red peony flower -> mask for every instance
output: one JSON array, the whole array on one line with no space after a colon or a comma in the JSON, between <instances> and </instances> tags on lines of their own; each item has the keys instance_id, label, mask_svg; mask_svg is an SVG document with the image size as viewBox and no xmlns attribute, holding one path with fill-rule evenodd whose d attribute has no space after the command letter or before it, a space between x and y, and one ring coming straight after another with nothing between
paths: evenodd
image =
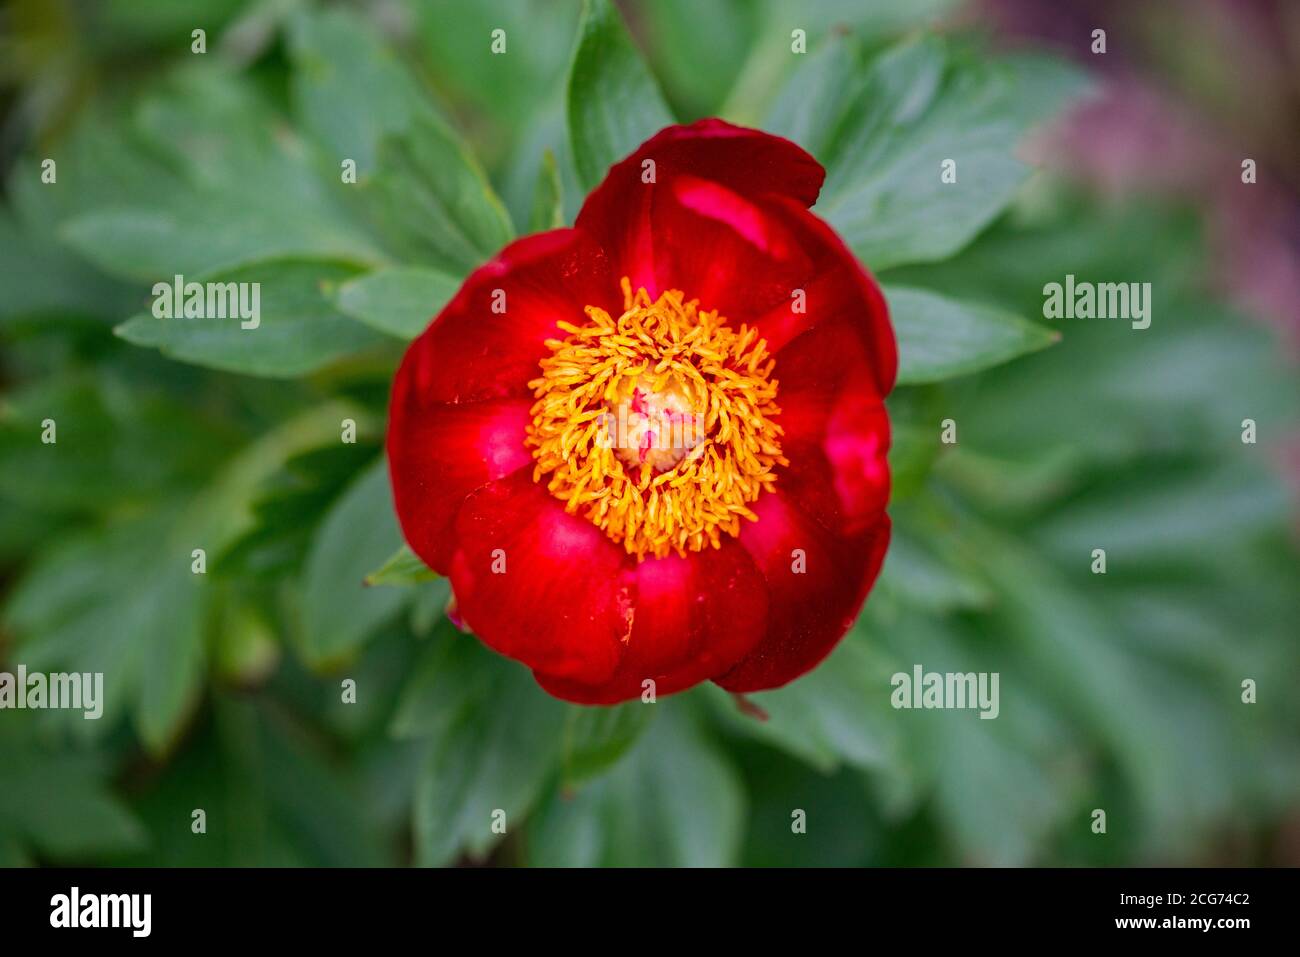
<instances>
[{"instance_id":1,"label":"red peony flower","mask_svg":"<svg viewBox=\"0 0 1300 957\"><path fill-rule=\"evenodd\" d=\"M574 227L520 238L476 271L407 352L394 382L387 446L397 513L409 546L432 568L449 577L462 619L488 646L529 666L548 693L579 703L612 703L641 696L646 678L664 695L709 679L736 693L779 687L817 665L849 629L878 573L888 541L889 426L883 400L896 379L896 345L881 291L831 229L809 211L825 177L821 165L788 140L714 120L664 129L615 167L587 198Z\"/></svg>"}]
</instances>

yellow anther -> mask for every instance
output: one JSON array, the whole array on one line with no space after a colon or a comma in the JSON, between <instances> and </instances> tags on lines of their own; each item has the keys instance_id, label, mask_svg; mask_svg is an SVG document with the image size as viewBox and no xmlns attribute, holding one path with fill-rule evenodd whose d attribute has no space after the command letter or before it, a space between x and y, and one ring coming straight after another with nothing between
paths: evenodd
<instances>
[{"instance_id":1,"label":"yellow anther","mask_svg":"<svg viewBox=\"0 0 1300 957\"><path fill-rule=\"evenodd\" d=\"M542 375L529 383L535 397L527 440L535 458L534 476L572 512L580 512L639 559L720 546L722 534L738 535L741 519L756 519L749 505L776 483L775 467L788 464L781 452L777 386L764 341L747 325L733 331L716 311L704 311L673 289L652 300L644 287L633 293L629 280L623 278L624 312L616 318L597 306L586 307L589 324L558 323L568 337L545 342L552 353L540 361Z\"/></svg>"}]
</instances>

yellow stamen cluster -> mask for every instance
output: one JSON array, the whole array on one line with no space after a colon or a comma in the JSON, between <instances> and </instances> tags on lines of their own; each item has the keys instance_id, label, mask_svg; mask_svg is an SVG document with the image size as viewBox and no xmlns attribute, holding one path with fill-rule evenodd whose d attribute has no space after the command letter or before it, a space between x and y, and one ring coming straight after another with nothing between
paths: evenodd
<instances>
[{"instance_id":1,"label":"yellow stamen cluster","mask_svg":"<svg viewBox=\"0 0 1300 957\"><path fill-rule=\"evenodd\" d=\"M545 342L552 354L540 360L542 375L528 383L536 398L526 440L535 457L534 480L549 476L546 487L573 513L581 513L639 559L720 546L722 533L738 535L741 519L757 520L749 505L776 483L775 467L788 464L780 448L776 381L770 378L774 364L756 330L743 325L737 333L714 311L701 311L674 289L652 301L644 287L633 293L628 278L623 278L624 312L616 318L596 306L586 306L587 326L559 322L567 338ZM665 455L630 454L607 437L613 417L646 397L673 411L689 407L702 427L677 431L689 438Z\"/></svg>"}]
</instances>

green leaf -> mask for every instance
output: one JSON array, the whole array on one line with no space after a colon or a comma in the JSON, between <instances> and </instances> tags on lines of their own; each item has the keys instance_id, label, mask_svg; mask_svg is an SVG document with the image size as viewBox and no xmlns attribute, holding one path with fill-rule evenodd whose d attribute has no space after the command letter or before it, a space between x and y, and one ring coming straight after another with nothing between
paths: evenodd
<instances>
[{"instance_id":1,"label":"green leaf","mask_svg":"<svg viewBox=\"0 0 1300 957\"><path fill-rule=\"evenodd\" d=\"M77 252L111 274L153 283L183 274L187 279L274 259L318 258L371 266L383 262L383 254L322 184L307 146L283 125L244 80L210 67L177 73L164 89L143 101L134 115L135 129L151 151L170 157L170 165L181 171L181 179L159 179L149 199L117 200L110 196L61 225L61 234ZM140 158L129 175L144 179L153 169Z\"/></svg>"},{"instance_id":2,"label":"green leaf","mask_svg":"<svg viewBox=\"0 0 1300 957\"><path fill-rule=\"evenodd\" d=\"M390 134L380 141L376 171L351 190L362 210L403 261L427 265L453 275L464 275L498 252L514 236L509 216L469 149L444 121L429 111L415 114L406 130Z\"/></svg>"},{"instance_id":3,"label":"green leaf","mask_svg":"<svg viewBox=\"0 0 1300 957\"><path fill-rule=\"evenodd\" d=\"M394 267L365 275L344 283L339 289L337 304L341 312L387 334L406 340L414 339L426 328L456 293L461 284L459 280L447 274L419 267Z\"/></svg>"},{"instance_id":4,"label":"green leaf","mask_svg":"<svg viewBox=\"0 0 1300 957\"><path fill-rule=\"evenodd\" d=\"M445 578L439 577L422 586L416 586L415 595L411 608L410 619L411 632L418 638L427 639L438 625L448 620L446 614L451 598L450 581Z\"/></svg>"},{"instance_id":5,"label":"green leaf","mask_svg":"<svg viewBox=\"0 0 1300 957\"><path fill-rule=\"evenodd\" d=\"M631 39L618 12L608 0L585 0L578 40L568 78L567 103L570 140L581 184L588 191L599 183L610 167L673 120L650 72Z\"/></svg>"},{"instance_id":6,"label":"green leaf","mask_svg":"<svg viewBox=\"0 0 1300 957\"><path fill-rule=\"evenodd\" d=\"M208 720L199 726L182 753L147 781L146 790L135 799L138 812L151 833L155 845L147 862L160 866L181 867L202 866L365 867L396 863L376 827L374 809L358 786L351 768L340 766L337 755L318 732L276 701L217 693ZM198 837L190 832L191 815L194 808L205 809L207 832Z\"/></svg>"},{"instance_id":7,"label":"green leaf","mask_svg":"<svg viewBox=\"0 0 1300 957\"><path fill-rule=\"evenodd\" d=\"M720 115L742 125L768 127L761 121L765 110L782 92L782 81L791 73L797 73L818 55L824 44L834 44L847 39L855 46L862 44L876 47L906 34L920 32L927 21L939 21L946 9L956 5L956 0L873 0L869 4L856 0L819 0L814 5L802 0L766 0L760 13L763 25L731 94ZM804 30L811 54L792 55L793 28ZM843 100L853 84L845 84L834 93L833 99Z\"/></svg>"},{"instance_id":8,"label":"green leaf","mask_svg":"<svg viewBox=\"0 0 1300 957\"><path fill-rule=\"evenodd\" d=\"M1149 608L1137 622L1127 617L1133 605L1113 605L1112 592L1134 573L1112 567L1107 577L1088 574L1086 553L1073 575L1063 575L1018 536L973 525L966 533L986 558L984 568L1001 598L968 648L985 656L975 667L1002 671L1002 716L995 722L975 722L1009 727L1040 735L1046 718L1086 731L1087 741L1073 748L1087 754L1103 746L1132 807L1113 824L1126 828L1145 854L1187 853L1195 847L1197 833L1213 833L1213 820L1227 811L1238 776L1228 769L1256 767L1268 745L1256 718L1250 719L1252 733L1240 733L1240 677L1252 670L1241 660L1223 676L1199 677L1184 667L1167 668L1144 646L1152 630L1167 627L1149 607L1166 605L1165 613L1186 614L1187 595L1161 596L1161 586L1144 586ZM1232 591L1229 631L1220 639L1225 648L1242 643L1228 636L1251 611L1241 596L1252 591L1248 575L1227 586ZM1003 839L988 843L1006 854L1005 837L1032 832L1017 813L1001 825ZM1031 724L1023 722L1025 698L1041 694L1051 703L1051 713L1034 715ZM1064 772L1070 765L1043 765L1041 753L1023 763L1041 775ZM1195 639L1194 630L1181 625L1174 641L1178 646ZM1012 651L1024 661L1018 679L1008 673ZM1259 621L1249 632L1263 635L1278 627ZM1172 744L1191 734L1198 743L1194 750ZM1218 538L1214 548L1236 548L1243 543ZM1049 742L1043 753L1064 755L1060 743ZM988 635L1003 635L1001 650L987 644ZM968 813L996 815L996 808L970 809ZM967 743L958 742L955 751L971 754ZM952 801L959 801L960 784L953 789Z\"/></svg>"},{"instance_id":9,"label":"green leaf","mask_svg":"<svg viewBox=\"0 0 1300 957\"><path fill-rule=\"evenodd\" d=\"M231 448L229 437L166 397L131 390L113 376L87 373L64 378L45 379L9 394L0 406L0 493L20 502L40 507L81 511L127 504L146 504L167 493L201 484ZM52 420L54 442L47 444L42 440L45 420Z\"/></svg>"},{"instance_id":10,"label":"green leaf","mask_svg":"<svg viewBox=\"0 0 1300 957\"><path fill-rule=\"evenodd\" d=\"M61 538L39 556L15 586L5 605L4 624L13 634L29 669L103 672L105 708L102 720L85 721L70 712L71 730L86 736L107 733L129 715L146 746L155 753L165 750L198 702L209 654L205 634L213 598L212 561L253 524L252 502L255 490L295 452L320 445L328 434L336 437L339 419L352 411L350 406L332 402L289 420L240 451L201 491L182 500L168 499L115 518L110 524ZM207 574L193 572L194 551L205 550Z\"/></svg>"},{"instance_id":11,"label":"green leaf","mask_svg":"<svg viewBox=\"0 0 1300 957\"><path fill-rule=\"evenodd\" d=\"M880 866L895 863L885 856L887 843L894 834L910 846L904 861L910 866L927 865L926 849L896 820L887 819L875 801L869 799L863 773L845 769L833 775L811 773L805 764L785 754L765 748L746 748L743 755L748 793L752 808L744 841L742 867L779 867L783 868ZM800 833L791 826L802 815L809 826L807 833Z\"/></svg>"},{"instance_id":12,"label":"green leaf","mask_svg":"<svg viewBox=\"0 0 1300 957\"><path fill-rule=\"evenodd\" d=\"M25 221L18 211L0 207L0 286L6 293L0 300L0 324L15 318L94 315L121 316L117 309L129 309L133 298L131 288L100 275L48 235L49 223L32 224Z\"/></svg>"},{"instance_id":13,"label":"green leaf","mask_svg":"<svg viewBox=\"0 0 1300 957\"><path fill-rule=\"evenodd\" d=\"M20 638L25 663L33 670L69 670L104 673L104 716L98 721L86 721L74 730L85 735L99 734L118 724L129 708L142 739L154 750L163 750L180 721L192 710L200 694L204 655L202 636L205 591L203 577L191 573L191 551L204 543L191 533L186 535L179 511L160 510L137 519L62 540L35 564L19 585L7 607L6 622Z\"/></svg>"},{"instance_id":14,"label":"green leaf","mask_svg":"<svg viewBox=\"0 0 1300 957\"><path fill-rule=\"evenodd\" d=\"M590 777L616 764L638 739L652 718L654 709L638 700L609 707L570 706L565 720L563 759L564 777L566 782L570 783Z\"/></svg>"},{"instance_id":15,"label":"green leaf","mask_svg":"<svg viewBox=\"0 0 1300 957\"><path fill-rule=\"evenodd\" d=\"M1074 725L1042 704L1038 668L1029 666L1020 653L1020 643L1007 641L1005 627L988 623L970 627L958 617L944 618L906 610L875 631L877 641L889 646L905 675L918 666L931 673L995 673L999 675L998 718L986 721L972 709L891 709L892 723L903 739L903 752L916 769L921 795L939 808L939 824L961 860L974 864L1012 866L1030 865L1052 831L1067 825L1070 812L1082 801L1079 767L1068 759L1079 747ZM880 699L887 701L892 689L886 685L877 692Z\"/></svg>"},{"instance_id":16,"label":"green leaf","mask_svg":"<svg viewBox=\"0 0 1300 957\"><path fill-rule=\"evenodd\" d=\"M541 182L549 175L545 169L547 152L553 156L561 189L562 224L573 223L586 191L581 187L573 159L567 124L565 90L561 88L536 111L519 133L515 147L505 159L498 174L503 196L516 222L527 223L531 221Z\"/></svg>"},{"instance_id":17,"label":"green leaf","mask_svg":"<svg viewBox=\"0 0 1300 957\"><path fill-rule=\"evenodd\" d=\"M1063 63L1021 57L994 62L950 51L945 41L932 37L908 41L879 56L853 96L843 97L833 81L813 85L842 103L831 134L812 133L828 176L817 208L865 263L876 271L904 263L944 259L961 249L1009 203L1029 172L1013 153L1029 127L1050 115L1079 84L1074 70ZM941 182L941 164L950 158L956 162L956 183ZM830 77L838 82L843 54L831 49ZM817 118L822 116L826 107L810 107ZM822 119L809 120L824 127Z\"/></svg>"},{"instance_id":18,"label":"green leaf","mask_svg":"<svg viewBox=\"0 0 1300 957\"><path fill-rule=\"evenodd\" d=\"M1059 784L1051 779L1063 773L1049 764L1050 755L1027 754L1006 740L1003 734L969 714L939 712L917 715L928 726L923 740L927 745L926 759L935 769L935 796L947 830L963 852L962 860L974 866L1028 866L1035 861L1036 853L1053 829L1060 826L1069 809Z\"/></svg>"},{"instance_id":19,"label":"green leaf","mask_svg":"<svg viewBox=\"0 0 1300 957\"><path fill-rule=\"evenodd\" d=\"M319 667L351 656L378 628L397 614L410 598L408 590L365 588L365 578L403 544L393 505L386 460L380 459L360 475L328 512L315 536L304 571L301 594L302 610L300 646L308 661Z\"/></svg>"},{"instance_id":20,"label":"green leaf","mask_svg":"<svg viewBox=\"0 0 1300 957\"><path fill-rule=\"evenodd\" d=\"M766 131L789 138L826 163L832 152L833 138L844 115L844 107L864 82L860 43L854 35L835 32L826 37L813 53L795 58L799 64L783 86L771 107L763 124Z\"/></svg>"},{"instance_id":21,"label":"green leaf","mask_svg":"<svg viewBox=\"0 0 1300 957\"><path fill-rule=\"evenodd\" d=\"M62 140L58 155L58 189L39 182L39 157L19 158L6 185L17 215L23 225L55 240L65 223L91 209L152 206L163 196L172 196L190 187L174 163L170 163L133 121L131 110L120 104L105 104L99 109L82 111Z\"/></svg>"},{"instance_id":22,"label":"green leaf","mask_svg":"<svg viewBox=\"0 0 1300 957\"><path fill-rule=\"evenodd\" d=\"M563 227L565 223L564 211L563 186L554 153L549 149L544 151L537 181L529 223L530 231L536 232Z\"/></svg>"},{"instance_id":23,"label":"green leaf","mask_svg":"<svg viewBox=\"0 0 1300 957\"><path fill-rule=\"evenodd\" d=\"M107 764L96 754L71 750L64 746L41 740L36 723L20 714L7 714L0 724L0 764L5 770L4 786L0 790L0 863L7 867L30 862L27 851L54 862L80 863L138 849L145 841L145 832L127 809L110 793Z\"/></svg>"},{"instance_id":24,"label":"green leaf","mask_svg":"<svg viewBox=\"0 0 1300 957\"><path fill-rule=\"evenodd\" d=\"M303 126L328 151L336 172L345 158L355 161L359 178L374 173L379 142L384 136L406 130L415 114L432 112L432 105L390 46L384 44L366 19L348 10L337 8L325 11L302 11L290 22L288 50L293 64L292 85L295 111Z\"/></svg>"},{"instance_id":25,"label":"green leaf","mask_svg":"<svg viewBox=\"0 0 1300 957\"><path fill-rule=\"evenodd\" d=\"M1151 474L1139 473L1101 485L1074 499L1035 528L1035 540L1064 563L1089 554L1094 547L1106 547L1114 565L1149 567L1159 562L1186 562L1199 558L1232 560L1228 543L1283 526L1293 507L1285 481L1253 463L1202 469L1190 475L1161 477L1158 485L1151 485Z\"/></svg>"},{"instance_id":26,"label":"green leaf","mask_svg":"<svg viewBox=\"0 0 1300 957\"><path fill-rule=\"evenodd\" d=\"M338 311L334 304L337 286L356 275L354 269L343 265L318 262L288 261L252 266L195 280L213 284L245 284L240 301L257 306L257 317L245 320L238 314L225 318L158 318L150 312L137 315L117 327L116 333L133 344L157 348L168 357L226 371L284 379L308 374L350 354L385 341L379 334ZM226 300L234 304L235 296L223 291Z\"/></svg>"},{"instance_id":27,"label":"green leaf","mask_svg":"<svg viewBox=\"0 0 1300 957\"><path fill-rule=\"evenodd\" d=\"M419 725L429 733L426 758L417 786L415 813L416 852L419 863L432 866L449 863L459 852L481 858L501 836L493 828L495 812L503 811L508 831L521 825L558 760L565 707L540 689L527 670L492 653L468 636L446 635L440 643L451 649L436 649L435 668L425 668L408 694L418 701ZM414 704L403 707L408 728Z\"/></svg>"},{"instance_id":28,"label":"green leaf","mask_svg":"<svg viewBox=\"0 0 1300 957\"><path fill-rule=\"evenodd\" d=\"M1059 340L1059 333L995 308L958 302L925 290L885 286L885 292L898 340L899 362L898 385L908 385L938 381L978 371L1043 348Z\"/></svg>"},{"instance_id":29,"label":"green leaf","mask_svg":"<svg viewBox=\"0 0 1300 957\"><path fill-rule=\"evenodd\" d=\"M412 672L411 679L401 694L391 728L393 735L401 739L437 738L446 734L462 712L484 697L497 679L497 671L485 663L490 661L475 638L460 633L447 619L437 625L434 639Z\"/></svg>"},{"instance_id":30,"label":"green leaf","mask_svg":"<svg viewBox=\"0 0 1300 957\"><path fill-rule=\"evenodd\" d=\"M235 587L223 584L214 598L214 640L211 647L212 670L220 679L237 687L259 686L274 672L281 659L281 647L276 632L266 614L259 609Z\"/></svg>"},{"instance_id":31,"label":"green leaf","mask_svg":"<svg viewBox=\"0 0 1300 957\"><path fill-rule=\"evenodd\" d=\"M430 75L436 88L454 99L468 115L479 117L485 139L509 137L534 116L542 100L549 97L565 73L580 8L578 3L547 0L423 0L409 7L414 26L413 51L420 56L422 71ZM505 52L494 51L494 30L504 30Z\"/></svg>"},{"instance_id":32,"label":"green leaf","mask_svg":"<svg viewBox=\"0 0 1300 957\"><path fill-rule=\"evenodd\" d=\"M717 0L702 4L694 0L656 0L638 8L637 12L644 22L649 54L656 74L662 78L665 91L674 104L680 106L689 117L715 115L741 69L754 38L764 5L742 0Z\"/></svg>"},{"instance_id":33,"label":"green leaf","mask_svg":"<svg viewBox=\"0 0 1300 957\"><path fill-rule=\"evenodd\" d=\"M977 573L979 556L971 554L964 542L953 542L948 529L936 522L932 527L919 527L905 507L891 509L894 521L888 555L877 588L893 591L903 599L934 614L987 607L993 603L994 597L987 584Z\"/></svg>"},{"instance_id":34,"label":"green leaf","mask_svg":"<svg viewBox=\"0 0 1300 957\"><path fill-rule=\"evenodd\" d=\"M331 181L341 198L369 220L401 259L436 266L459 276L491 256L513 236L508 216L473 156L410 73L364 19L340 9L321 14L303 14L294 21L293 42L295 104L300 118L332 156ZM343 183L338 169L344 160L356 162L357 184Z\"/></svg>"},{"instance_id":35,"label":"green leaf","mask_svg":"<svg viewBox=\"0 0 1300 957\"><path fill-rule=\"evenodd\" d=\"M430 568L404 543L384 564L366 576L364 582L367 586L388 585L406 586L429 581L440 577Z\"/></svg>"},{"instance_id":36,"label":"green leaf","mask_svg":"<svg viewBox=\"0 0 1300 957\"><path fill-rule=\"evenodd\" d=\"M337 430L326 445L292 456L277 473L269 477L258 490L252 504L252 519L246 532L217 557L216 573L222 577L253 578L263 582L297 575L305 562L315 530L321 516L342 493L345 487L381 453L382 421L365 417L359 408L349 415L357 424L358 441L354 443L339 442L340 434Z\"/></svg>"},{"instance_id":37,"label":"green leaf","mask_svg":"<svg viewBox=\"0 0 1300 957\"><path fill-rule=\"evenodd\" d=\"M745 794L737 774L726 757L701 733L678 701L644 706L668 710L657 718L628 755L607 774L582 786L575 795L559 789L540 812L530 839L531 864L542 866L724 867L734 865L739 857L745 812Z\"/></svg>"},{"instance_id":38,"label":"green leaf","mask_svg":"<svg viewBox=\"0 0 1300 957\"><path fill-rule=\"evenodd\" d=\"M893 662L873 644L861 626L844 639L823 665L796 681L780 689L745 696L768 716L765 721L740 711L730 695L717 688L709 690L719 709L734 729L776 745L827 773L834 770L843 762L861 768L894 767L899 761L899 740L888 708L889 676L897 670Z\"/></svg>"}]
</instances>

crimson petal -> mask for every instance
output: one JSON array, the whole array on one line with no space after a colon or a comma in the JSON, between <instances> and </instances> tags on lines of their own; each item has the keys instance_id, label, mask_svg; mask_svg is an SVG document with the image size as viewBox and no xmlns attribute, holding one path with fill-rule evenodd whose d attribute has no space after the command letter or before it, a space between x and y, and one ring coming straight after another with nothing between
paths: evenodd
<instances>
[{"instance_id":1,"label":"crimson petal","mask_svg":"<svg viewBox=\"0 0 1300 957\"><path fill-rule=\"evenodd\" d=\"M631 602L621 575L626 553L586 518L567 513L560 502L533 479L527 467L483 486L468 497L456 518L456 538L458 545L451 567L451 582L463 621L490 647L535 669L590 685L608 681L623 655L623 643L631 627Z\"/></svg>"},{"instance_id":2,"label":"crimson petal","mask_svg":"<svg viewBox=\"0 0 1300 957\"><path fill-rule=\"evenodd\" d=\"M447 575L454 549L454 520L465 498L476 488L531 464L532 458L524 444L531 400L526 398L499 399L457 404L430 403L413 387L414 377L398 375L394 388L387 442L389 464L396 510L406 541L422 560L440 574Z\"/></svg>"},{"instance_id":3,"label":"crimson petal","mask_svg":"<svg viewBox=\"0 0 1300 957\"><path fill-rule=\"evenodd\" d=\"M585 323L584 306L597 305L619 312L622 298L604 252L583 233L573 229L561 229L525 237L506 246L496 257L470 274L454 298L409 349L397 377L414 380L404 387L416 391L425 401L456 402L528 393L527 382L538 374L538 361L546 354L545 339L563 336L556 323L562 320L577 324Z\"/></svg>"},{"instance_id":4,"label":"crimson petal","mask_svg":"<svg viewBox=\"0 0 1300 957\"><path fill-rule=\"evenodd\" d=\"M577 227L590 233L605 248L617 273L631 277L634 287L644 285L653 297L668 288L680 288L708 308L719 308L730 319L737 319L698 290L685 287L685 278L672 272L656 273L657 258L669 253L676 244L691 241L692 231L671 229L660 223L664 207L680 206L685 193L679 180L686 176L694 183L709 181L750 204L764 197L783 197L806 208L814 203L824 178L824 169L795 143L760 131L735 127L720 120L708 119L686 126L668 127L641 145L632 155L612 167L603 182L588 196L576 221ZM707 207L734 221L736 203L729 214L716 202L709 201ZM649 160L653 160L653 182L642 181ZM704 226L709 217L696 217Z\"/></svg>"},{"instance_id":5,"label":"crimson petal","mask_svg":"<svg viewBox=\"0 0 1300 957\"><path fill-rule=\"evenodd\" d=\"M726 540L720 549L646 560L629 568L625 576L633 590L632 626L621 663L612 678L595 686L540 672L535 677L551 695L584 704L609 704L640 697L647 679L653 680L656 697L682 690L729 670L755 647L766 628L767 588L751 557L735 540Z\"/></svg>"},{"instance_id":6,"label":"crimson petal","mask_svg":"<svg viewBox=\"0 0 1300 957\"><path fill-rule=\"evenodd\" d=\"M760 521L743 526L740 539L768 580L768 630L754 651L732 670L713 680L722 687L737 694L777 688L807 672L825 658L852 625L881 566L889 540L890 524L887 515L857 537L837 538L793 503L791 496L779 490L761 497L753 507Z\"/></svg>"}]
</instances>

